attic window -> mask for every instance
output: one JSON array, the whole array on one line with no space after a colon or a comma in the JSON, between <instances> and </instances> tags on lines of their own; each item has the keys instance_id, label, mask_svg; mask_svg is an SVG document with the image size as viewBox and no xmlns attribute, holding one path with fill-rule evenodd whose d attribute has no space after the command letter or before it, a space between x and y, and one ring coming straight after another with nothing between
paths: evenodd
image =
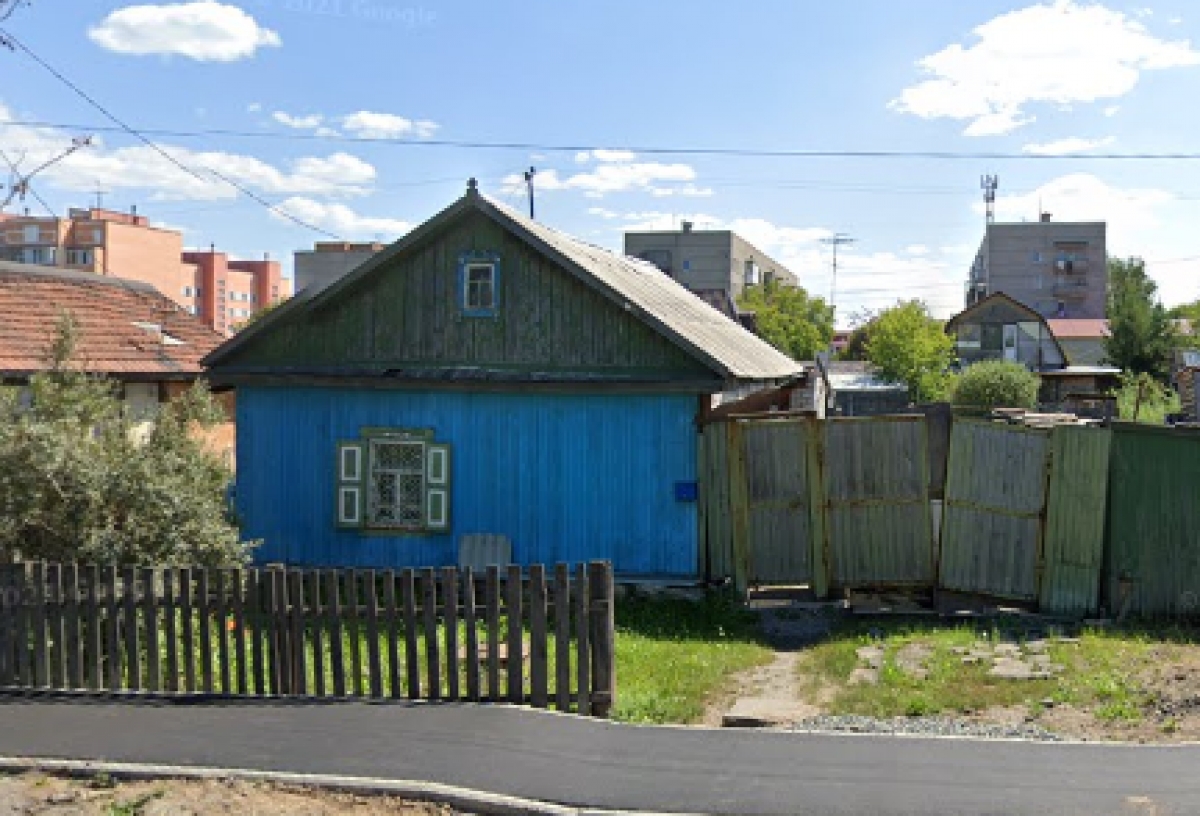
<instances>
[{"instance_id":1,"label":"attic window","mask_svg":"<svg viewBox=\"0 0 1200 816\"><path fill-rule=\"evenodd\" d=\"M459 261L459 277L463 315L470 317L492 317L497 315L499 304L499 260L494 254L473 252L462 254Z\"/></svg>"}]
</instances>

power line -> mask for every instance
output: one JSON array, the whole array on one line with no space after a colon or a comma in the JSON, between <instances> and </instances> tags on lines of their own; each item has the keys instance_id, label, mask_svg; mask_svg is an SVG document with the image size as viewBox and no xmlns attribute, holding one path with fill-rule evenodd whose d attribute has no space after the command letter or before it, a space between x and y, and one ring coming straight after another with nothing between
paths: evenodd
<instances>
[{"instance_id":1,"label":"power line","mask_svg":"<svg viewBox=\"0 0 1200 816\"><path fill-rule=\"evenodd\" d=\"M182 138L221 136L241 138L378 144L411 147L444 147L468 149L513 150L571 153L604 149L628 151L646 155L696 155L756 158L911 159L989 161L1137 161L1200 160L1200 152L1113 152L1059 155L1030 154L1017 152L918 150L846 150L793 148L779 149L728 147L635 145L551 144L537 142L429 139L416 140L399 137L363 136L329 133L252 131L224 128L189 130L174 128L138 128L139 133ZM44 120L14 120L0 123L33 127L78 128L104 132L121 132L126 128L53 122Z\"/></svg>"},{"instance_id":2,"label":"power line","mask_svg":"<svg viewBox=\"0 0 1200 816\"><path fill-rule=\"evenodd\" d=\"M210 181L178 160L139 131L128 125L78 86L31 50L21 41L4 29L0 29L0 39L21 51L115 124L122 131L136 138L181 170L204 184ZM260 197L245 187L212 168L204 168L210 173L278 215L301 226L336 240L343 240L340 236L297 217ZM110 131L114 129L104 128Z\"/></svg>"}]
</instances>

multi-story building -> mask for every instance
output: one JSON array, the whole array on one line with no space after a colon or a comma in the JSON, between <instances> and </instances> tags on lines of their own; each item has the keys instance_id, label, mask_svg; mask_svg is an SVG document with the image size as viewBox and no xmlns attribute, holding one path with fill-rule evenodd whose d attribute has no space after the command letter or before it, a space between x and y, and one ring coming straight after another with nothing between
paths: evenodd
<instances>
[{"instance_id":1,"label":"multi-story building","mask_svg":"<svg viewBox=\"0 0 1200 816\"><path fill-rule=\"evenodd\" d=\"M294 253L294 269L295 291L298 292L308 288L323 289L352 270L384 248L383 243L317 242L312 250L299 250Z\"/></svg>"},{"instance_id":2,"label":"multi-story building","mask_svg":"<svg viewBox=\"0 0 1200 816\"><path fill-rule=\"evenodd\" d=\"M691 290L697 292L720 290L735 302L747 285L761 284L772 281L791 286L797 285L797 277L783 265L733 232L726 230L695 230L692 223L684 221L679 231L627 232L624 237L624 254L650 262Z\"/></svg>"},{"instance_id":3,"label":"multi-story building","mask_svg":"<svg viewBox=\"0 0 1200 816\"><path fill-rule=\"evenodd\" d=\"M1107 280L1106 222L1053 222L1047 213L1036 222L1010 223L990 223L969 274L965 303L968 308L993 294L1002 293L1035 311L1045 318L1105 318Z\"/></svg>"},{"instance_id":4,"label":"multi-story building","mask_svg":"<svg viewBox=\"0 0 1200 816\"><path fill-rule=\"evenodd\" d=\"M147 283L222 334L230 334L258 310L291 294L278 262L269 260L234 260L212 248L206 251L184 251L182 233L150 225L149 219L133 210L127 213L97 208L72 209L65 218L0 213L0 260L67 269Z\"/></svg>"}]
</instances>

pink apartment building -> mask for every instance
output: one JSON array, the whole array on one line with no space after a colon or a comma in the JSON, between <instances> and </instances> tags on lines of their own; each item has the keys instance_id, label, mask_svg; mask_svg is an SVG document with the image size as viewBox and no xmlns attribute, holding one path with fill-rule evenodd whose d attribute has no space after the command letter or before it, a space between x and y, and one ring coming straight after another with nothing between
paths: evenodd
<instances>
[{"instance_id":1,"label":"pink apartment building","mask_svg":"<svg viewBox=\"0 0 1200 816\"><path fill-rule=\"evenodd\" d=\"M291 296L290 282L282 279L280 263L270 260L235 260L216 250L184 251L181 232L152 226L146 216L97 208L70 210L65 218L0 213L0 260L85 271L101 275L148 283L215 330L229 336L259 309Z\"/></svg>"}]
</instances>

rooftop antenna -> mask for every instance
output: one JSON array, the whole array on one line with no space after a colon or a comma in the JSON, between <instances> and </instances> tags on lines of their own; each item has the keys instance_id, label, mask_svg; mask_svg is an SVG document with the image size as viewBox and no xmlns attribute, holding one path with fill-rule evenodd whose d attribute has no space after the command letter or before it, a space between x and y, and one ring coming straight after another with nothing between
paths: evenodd
<instances>
[{"instance_id":1,"label":"rooftop antenna","mask_svg":"<svg viewBox=\"0 0 1200 816\"><path fill-rule=\"evenodd\" d=\"M820 239L822 243L832 245L832 271L830 301L830 306L836 311L836 291L838 260L838 247L842 245L847 245L855 242L855 239L844 233L835 233L831 236Z\"/></svg>"},{"instance_id":2,"label":"rooftop antenna","mask_svg":"<svg viewBox=\"0 0 1200 816\"><path fill-rule=\"evenodd\" d=\"M103 196L107 194L110 191L105 190L97 184L97 188L94 192L96 199L96 209L103 209Z\"/></svg>"},{"instance_id":3,"label":"rooftop antenna","mask_svg":"<svg viewBox=\"0 0 1200 816\"><path fill-rule=\"evenodd\" d=\"M75 152L91 144L91 135L72 139L71 146L42 163L27 173L22 174L19 170L19 160L15 163L10 163L11 171L8 194L0 201L0 211L17 199L24 201L26 195L30 193L30 181L36 175L51 166L63 160Z\"/></svg>"},{"instance_id":4,"label":"rooftop antenna","mask_svg":"<svg viewBox=\"0 0 1200 816\"><path fill-rule=\"evenodd\" d=\"M998 176L994 175L985 175L981 177L981 187L984 193L984 197L986 216L986 223L990 224L994 222L994 215L996 192L998 185Z\"/></svg>"}]
</instances>

